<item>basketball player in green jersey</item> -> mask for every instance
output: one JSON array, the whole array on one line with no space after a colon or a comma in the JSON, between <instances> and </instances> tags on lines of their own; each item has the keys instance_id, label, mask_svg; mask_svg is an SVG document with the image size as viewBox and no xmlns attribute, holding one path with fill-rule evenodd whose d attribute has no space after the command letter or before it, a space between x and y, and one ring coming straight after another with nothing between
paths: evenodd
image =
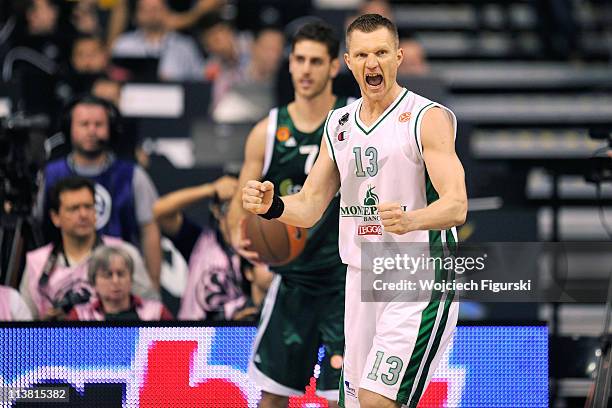
<instances>
[{"instance_id":1,"label":"basketball player in green jersey","mask_svg":"<svg viewBox=\"0 0 612 408\"><path fill-rule=\"evenodd\" d=\"M319 347L323 344L326 352L317 386L319 395L334 403L329 406L336 406L344 340L343 334L345 267L340 260L337 241L338 232L339 200L337 196L330 203L320 221L309 229L306 247L298 258L286 266L272 268L277 274L267 294L249 368L249 374L264 391L259 407L287 407L288 396L302 394L316 366ZM295 92L295 100L288 105L273 109L268 116L254 127L246 143L244 164L240 176L241 187L250 179L273 180L278 195L294 194L300 190L318 155L326 117L329 111L346 105L346 98L336 97L332 92L332 81L339 69L339 42L331 27L321 22L312 22L301 27L293 38L289 67ZM240 222L246 214L242 207L241 194L237 194L232 202L228 220L234 232L234 246L238 252L252 260L256 259L256 253L244 251L248 242L240 234Z\"/></svg>"}]
</instances>

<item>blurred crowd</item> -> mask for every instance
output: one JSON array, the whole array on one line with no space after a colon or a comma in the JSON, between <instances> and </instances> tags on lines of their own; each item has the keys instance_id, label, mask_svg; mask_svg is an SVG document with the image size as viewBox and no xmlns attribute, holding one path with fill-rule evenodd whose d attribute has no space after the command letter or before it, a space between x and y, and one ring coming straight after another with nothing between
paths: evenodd
<instances>
[{"instance_id":1,"label":"blurred crowd","mask_svg":"<svg viewBox=\"0 0 612 408\"><path fill-rule=\"evenodd\" d=\"M43 246L28 251L19 279L0 287L0 320L166 320L176 318L190 320L256 320L272 275L265 264L254 265L239 257L230 246L225 217L228 202L239 187L236 178L227 175L215 181L175 191L160 198L138 143L146 135L138 135L132 122L121 114L122 89L127 82L208 83L212 87L208 111L203 113L216 122L253 122L264 117L277 102L278 74L284 58L286 39L290 34L292 15L261 18L246 28L236 25L237 4L228 0L18 0L1 2L0 11L0 61L2 65L2 84L14 98L11 110L48 118L48 134L45 143L45 160L41 165L32 212L44 234ZM423 74L429 71L421 45L407 35L400 41L406 53L402 73ZM185 208L204 199L210 205L211 221L202 226L183 213ZM393 18L387 1L363 1L346 20L347 25L357 14L375 12ZM10 203L5 201L2 216L10 214ZM179 299L173 307L167 299ZM302 12L297 1L294 12Z\"/></svg>"}]
</instances>

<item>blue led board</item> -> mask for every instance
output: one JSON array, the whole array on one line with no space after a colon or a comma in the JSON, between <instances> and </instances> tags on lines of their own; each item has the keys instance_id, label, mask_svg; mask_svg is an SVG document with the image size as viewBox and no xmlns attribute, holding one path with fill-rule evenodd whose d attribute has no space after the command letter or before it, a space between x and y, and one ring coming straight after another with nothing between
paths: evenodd
<instances>
[{"instance_id":1,"label":"blue led board","mask_svg":"<svg viewBox=\"0 0 612 408\"><path fill-rule=\"evenodd\" d=\"M227 408L256 407L261 393L247 375L248 360L256 329L252 327L5 327L0 327L0 387L7 389L31 389L44 386L68 386L70 402L51 405L59 407L83 406L136 407L194 407ZM484 407L548 407L548 332L545 326L459 326L421 402L418 407ZM1 407L25 407L30 405L5 398L0 403ZM314 407L318 405L304 403L304 407Z\"/></svg>"}]
</instances>

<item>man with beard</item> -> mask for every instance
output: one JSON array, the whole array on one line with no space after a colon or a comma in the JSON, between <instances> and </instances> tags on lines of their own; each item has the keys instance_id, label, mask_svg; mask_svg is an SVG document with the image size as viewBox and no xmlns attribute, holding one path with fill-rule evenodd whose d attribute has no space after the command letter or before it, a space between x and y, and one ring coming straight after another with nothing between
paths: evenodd
<instances>
[{"instance_id":1,"label":"man with beard","mask_svg":"<svg viewBox=\"0 0 612 408\"><path fill-rule=\"evenodd\" d=\"M49 204L48 191L57 181L72 175L87 177L96 183L96 207L97 217L96 228L99 233L117 237L140 247L144 255L148 271L155 286L159 288L161 257L160 232L152 213L153 204L157 198L157 192L149 177L141 167L130 161L118 159L110 150L111 138L115 139L120 136L118 126L119 114L113 105L97 97L87 95L77 99L67 107L63 131L71 143L71 151L68 156L51 162L45 167L38 200L39 215L41 219L47 214Z\"/></svg>"},{"instance_id":2,"label":"man with beard","mask_svg":"<svg viewBox=\"0 0 612 408\"><path fill-rule=\"evenodd\" d=\"M301 256L287 265L270 268L277 273L268 291L248 373L263 390L260 408L286 407L289 396L303 393L317 362L317 353L321 345L325 346L326 354L317 386L317 393L331 401L330 406L336 406L344 340L343 334L345 267L339 258L337 241L339 208L339 200L337 196L329 205L320 221L308 231L308 241ZM289 67L295 92L293 102L270 111L270 115L255 126L248 138L245 149L245 159L240 175L240 185L244 187L248 179L273 180L277 188L275 193L282 196L292 194L300 190L319 152L326 116L329 111L346 105L348 98L335 96L332 91L332 82L339 70L339 41L331 27L321 22L312 22L301 27L293 37ZM257 261L257 254L247 251L248 240L240 236L240 224L246 215L241 206L241 192L233 198L228 219L233 232L233 246L246 258Z\"/></svg>"}]
</instances>

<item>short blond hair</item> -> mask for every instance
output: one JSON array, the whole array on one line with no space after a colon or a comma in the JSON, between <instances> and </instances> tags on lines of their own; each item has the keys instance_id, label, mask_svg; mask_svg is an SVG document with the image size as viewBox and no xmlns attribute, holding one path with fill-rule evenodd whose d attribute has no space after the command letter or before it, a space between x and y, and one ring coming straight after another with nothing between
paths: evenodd
<instances>
[{"instance_id":1,"label":"short blond hair","mask_svg":"<svg viewBox=\"0 0 612 408\"><path fill-rule=\"evenodd\" d=\"M355 19L349 26L346 33L346 44L349 45L349 37L352 32L356 30L366 33L371 33L381 28L385 28L389 30L395 39L396 47L399 47L399 34L396 25L390 20L385 17L378 14L364 14Z\"/></svg>"}]
</instances>

